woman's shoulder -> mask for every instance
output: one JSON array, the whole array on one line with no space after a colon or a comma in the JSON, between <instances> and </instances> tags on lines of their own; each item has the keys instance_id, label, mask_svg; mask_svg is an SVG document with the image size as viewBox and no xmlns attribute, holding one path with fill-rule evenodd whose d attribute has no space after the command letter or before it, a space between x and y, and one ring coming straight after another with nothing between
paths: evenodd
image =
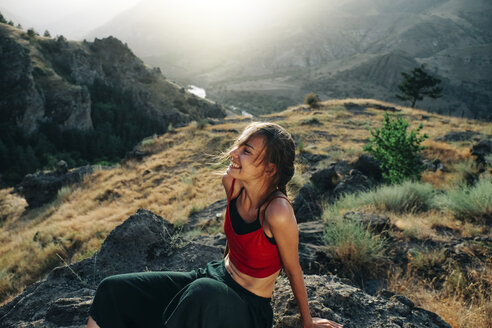
<instances>
[{"instance_id":1,"label":"woman's shoulder","mask_svg":"<svg viewBox=\"0 0 492 328\"><path fill-rule=\"evenodd\" d=\"M287 197L282 193L278 192L271 197L273 198L269 201L265 210L265 219L268 219L269 224L282 223L296 223L294 212L291 204Z\"/></svg>"}]
</instances>

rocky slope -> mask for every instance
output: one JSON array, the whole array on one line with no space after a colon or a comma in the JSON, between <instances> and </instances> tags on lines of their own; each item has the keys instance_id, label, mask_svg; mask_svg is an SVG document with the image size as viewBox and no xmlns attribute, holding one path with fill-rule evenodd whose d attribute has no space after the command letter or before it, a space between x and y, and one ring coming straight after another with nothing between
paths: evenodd
<instances>
[{"instance_id":1,"label":"rocky slope","mask_svg":"<svg viewBox=\"0 0 492 328\"><path fill-rule=\"evenodd\" d=\"M160 70L148 68L125 44L115 38L109 37L88 42L78 42L68 41L61 36L53 39L30 35L21 30L5 24L0 24L0 96L0 111L3 121L15 123L29 133L36 131L41 122L52 122L64 128L92 129L91 110L95 89L102 85L113 89L126 96L132 107L161 124L166 129L169 123L177 126L206 117L224 117L224 111L214 103L199 98L186 92L183 88L165 79Z\"/></svg>"},{"instance_id":2,"label":"rocky slope","mask_svg":"<svg viewBox=\"0 0 492 328\"><path fill-rule=\"evenodd\" d=\"M39 327L51 328L60 327L84 327L87 319L87 315L98 281L111 274L149 270L188 270L205 265L208 261L220 259L225 243L224 235L219 234L214 237L182 238L172 224L149 211L140 210L121 225L115 228L106 239L99 252L90 258L69 266L58 267L44 280L29 286L24 292L9 303L0 308L0 328ZM416 307L409 299L389 292L383 292L378 296L372 296L336 277L328 275L308 275L305 279L313 314L331 319L343 323L344 327L421 327L446 328L451 327L435 314ZM274 327L300 327L297 307L287 279L281 275L275 287L272 305L274 309L275 321ZM301 246L305 246L314 240L307 238L301 225Z\"/></svg>"}]
</instances>

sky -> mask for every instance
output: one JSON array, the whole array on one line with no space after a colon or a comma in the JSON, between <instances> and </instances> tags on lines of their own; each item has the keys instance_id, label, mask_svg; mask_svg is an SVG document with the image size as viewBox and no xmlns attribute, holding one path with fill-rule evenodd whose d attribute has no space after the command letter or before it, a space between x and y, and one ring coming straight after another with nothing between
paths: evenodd
<instances>
[{"instance_id":1,"label":"sky","mask_svg":"<svg viewBox=\"0 0 492 328\"><path fill-rule=\"evenodd\" d=\"M145 2L145 7L153 9L148 16L165 13L171 13L174 16L160 19L179 19L183 24L193 27L194 25L205 26L210 29L223 29L224 25L248 29L253 28L255 23L262 21L268 21L272 15L279 16L290 10L295 11L295 6L291 7L298 0L0 0L0 11L8 21L12 20L16 25L20 23L25 31L32 26L40 35L47 29L52 36L62 35L72 40L82 40L93 31L122 12L135 6L140 2Z\"/></svg>"},{"instance_id":2,"label":"sky","mask_svg":"<svg viewBox=\"0 0 492 328\"><path fill-rule=\"evenodd\" d=\"M137 4L140 0L0 0L0 10L8 22L11 19L16 25L20 23L24 29L32 27L41 34L47 29L52 36L59 35L63 35L70 39L81 39L93 29L103 24L121 12Z\"/></svg>"}]
</instances>

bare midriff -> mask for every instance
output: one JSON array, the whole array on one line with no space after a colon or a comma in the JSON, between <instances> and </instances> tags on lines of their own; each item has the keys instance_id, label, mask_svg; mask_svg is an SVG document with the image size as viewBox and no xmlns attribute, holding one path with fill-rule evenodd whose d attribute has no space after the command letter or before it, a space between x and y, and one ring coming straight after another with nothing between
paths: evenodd
<instances>
[{"instance_id":1,"label":"bare midriff","mask_svg":"<svg viewBox=\"0 0 492 328\"><path fill-rule=\"evenodd\" d=\"M258 278L250 276L239 271L229 259L228 254L224 259L225 268L231 277L240 285L249 291L255 294L260 297L271 298L273 291L274 285L279 274L280 270L269 276L262 278Z\"/></svg>"}]
</instances>

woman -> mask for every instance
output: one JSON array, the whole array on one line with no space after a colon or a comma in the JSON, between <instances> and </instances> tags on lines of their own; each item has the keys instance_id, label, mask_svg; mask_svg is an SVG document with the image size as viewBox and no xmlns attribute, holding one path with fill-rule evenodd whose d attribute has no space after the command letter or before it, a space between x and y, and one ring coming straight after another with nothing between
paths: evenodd
<instances>
[{"instance_id":1,"label":"woman","mask_svg":"<svg viewBox=\"0 0 492 328\"><path fill-rule=\"evenodd\" d=\"M283 266L300 309L303 327L343 327L338 324L325 319L311 317L303 276L298 257L298 230L292 207L286 196L286 186L294 174L295 145L291 135L276 123L252 123L244 131L226 155L230 160L230 165L221 180L228 198L224 229L227 238L226 253L223 261L213 261L204 268L186 273L168 272L155 272L117 275L104 279L99 286L91 310L87 328L100 327L106 328L113 327L245 327L272 327L273 315L270 302L275 282Z\"/></svg>"}]
</instances>

